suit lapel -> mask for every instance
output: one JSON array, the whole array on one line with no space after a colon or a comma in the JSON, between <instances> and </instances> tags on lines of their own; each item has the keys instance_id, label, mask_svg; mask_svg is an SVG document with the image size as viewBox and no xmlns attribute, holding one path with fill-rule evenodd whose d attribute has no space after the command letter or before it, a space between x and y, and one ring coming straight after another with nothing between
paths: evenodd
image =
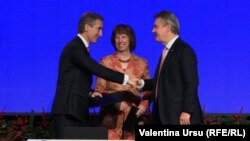
<instances>
[{"instance_id":1,"label":"suit lapel","mask_svg":"<svg viewBox=\"0 0 250 141\"><path fill-rule=\"evenodd\" d=\"M174 52L171 48L168 52L168 53L163 63L161 70L161 72L166 68L167 68L168 65L170 60L171 60L172 56L173 56L173 52Z\"/></svg>"},{"instance_id":2,"label":"suit lapel","mask_svg":"<svg viewBox=\"0 0 250 141\"><path fill-rule=\"evenodd\" d=\"M89 55L89 52L86 47L84 43L83 42L80 37L77 36L74 40L80 43L81 46L83 50L87 52Z\"/></svg>"},{"instance_id":3,"label":"suit lapel","mask_svg":"<svg viewBox=\"0 0 250 141\"><path fill-rule=\"evenodd\" d=\"M172 46L168 52L168 53L164 61L162 66L160 74L164 69L167 69L170 62L170 60L172 60L174 54L175 54L178 44L178 42L182 41L179 39L181 38L177 38L175 42L174 42Z\"/></svg>"}]
</instances>

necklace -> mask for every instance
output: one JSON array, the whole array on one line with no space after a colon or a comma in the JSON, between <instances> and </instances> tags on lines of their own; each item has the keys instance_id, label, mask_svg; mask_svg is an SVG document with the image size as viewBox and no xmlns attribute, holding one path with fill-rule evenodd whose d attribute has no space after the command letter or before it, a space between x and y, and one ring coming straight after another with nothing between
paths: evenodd
<instances>
[{"instance_id":1,"label":"necklace","mask_svg":"<svg viewBox=\"0 0 250 141\"><path fill-rule=\"evenodd\" d=\"M119 61L123 63L128 63L131 59L131 57L126 60L123 60L119 58Z\"/></svg>"}]
</instances>

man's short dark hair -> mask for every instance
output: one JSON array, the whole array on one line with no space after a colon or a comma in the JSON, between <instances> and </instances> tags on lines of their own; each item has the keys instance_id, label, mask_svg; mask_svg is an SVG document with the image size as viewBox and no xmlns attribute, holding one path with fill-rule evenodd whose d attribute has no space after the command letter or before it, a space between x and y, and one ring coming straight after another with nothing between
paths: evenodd
<instances>
[{"instance_id":1,"label":"man's short dark hair","mask_svg":"<svg viewBox=\"0 0 250 141\"><path fill-rule=\"evenodd\" d=\"M84 32L84 28L86 24L87 25L93 26L93 24L94 24L96 20L100 20L103 21L103 17L100 15L96 13L88 12L89 13L85 13L80 19L78 25L78 33L80 33Z\"/></svg>"}]
</instances>

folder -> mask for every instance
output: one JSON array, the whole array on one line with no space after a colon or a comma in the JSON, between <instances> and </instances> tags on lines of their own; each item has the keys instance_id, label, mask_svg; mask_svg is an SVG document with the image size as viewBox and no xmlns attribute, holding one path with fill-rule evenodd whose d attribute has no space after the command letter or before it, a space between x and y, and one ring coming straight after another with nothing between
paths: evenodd
<instances>
[{"instance_id":1,"label":"folder","mask_svg":"<svg viewBox=\"0 0 250 141\"><path fill-rule=\"evenodd\" d=\"M105 105L118 103L125 100L125 101L129 101L136 104L136 105L139 104L140 100L140 97L138 96L136 96L132 93L128 91L118 91L120 92L108 93L109 94L102 93L103 97L90 97L89 100L89 107L105 106L103 105Z\"/></svg>"}]
</instances>

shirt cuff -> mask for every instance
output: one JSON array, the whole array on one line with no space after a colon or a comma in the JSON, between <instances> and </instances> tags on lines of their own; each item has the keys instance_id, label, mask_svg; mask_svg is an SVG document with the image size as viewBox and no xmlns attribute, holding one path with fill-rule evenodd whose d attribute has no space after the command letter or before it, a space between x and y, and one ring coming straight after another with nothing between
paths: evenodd
<instances>
[{"instance_id":1,"label":"shirt cuff","mask_svg":"<svg viewBox=\"0 0 250 141\"><path fill-rule=\"evenodd\" d=\"M124 78L123 85L127 85L129 78L129 76L125 74L124 73Z\"/></svg>"},{"instance_id":2,"label":"shirt cuff","mask_svg":"<svg viewBox=\"0 0 250 141\"><path fill-rule=\"evenodd\" d=\"M141 86L137 87L140 89L142 89L144 87L145 83L143 79L141 79Z\"/></svg>"}]
</instances>

